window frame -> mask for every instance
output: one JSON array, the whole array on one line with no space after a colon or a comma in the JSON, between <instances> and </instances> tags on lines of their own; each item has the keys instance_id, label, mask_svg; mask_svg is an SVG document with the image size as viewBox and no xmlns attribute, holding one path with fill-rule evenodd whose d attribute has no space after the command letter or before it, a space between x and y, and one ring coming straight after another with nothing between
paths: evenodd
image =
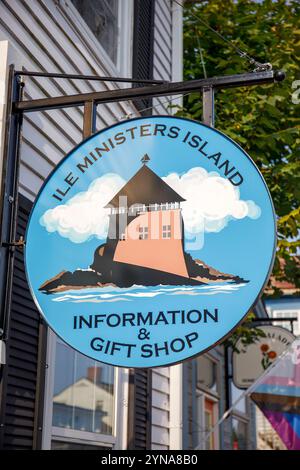
<instances>
[{"instance_id":1,"label":"window frame","mask_svg":"<svg viewBox=\"0 0 300 470\"><path fill-rule=\"evenodd\" d=\"M56 353L57 335L48 327L47 342L47 358L44 401L44 411L42 445L42 450L50 450L52 440L57 440L67 442L99 446L104 446L115 449L127 449L128 399L128 369L116 367L114 367L114 386L113 427L113 431L112 435L91 432L65 428L56 427L52 425L53 409L53 399Z\"/></svg>"},{"instance_id":2,"label":"window frame","mask_svg":"<svg viewBox=\"0 0 300 470\"><path fill-rule=\"evenodd\" d=\"M208 352L203 355L214 364L216 376L216 390L210 389L203 384L200 384L197 380L195 386L195 396L196 402L201 404L200 405L201 408L198 416L198 409L197 412L197 419L199 419L198 425L199 427L199 432L204 432L206 435L206 431L204 430L205 424L205 399L213 402L214 427L219 419L220 412L221 394L221 379L222 381L221 372L221 365L219 360ZM214 450L219 450L221 445L219 425L214 432L213 440L214 438ZM201 445L201 450L205 450L205 444L203 440L197 445Z\"/></svg>"},{"instance_id":3,"label":"window frame","mask_svg":"<svg viewBox=\"0 0 300 470\"><path fill-rule=\"evenodd\" d=\"M73 4L70 0L59 0L57 5L61 10L64 15L68 17L68 21L73 30L80 41L85 43L86 47L93 52L99 63L109 74L113 76L132 77L132 55L133 33L133 10L134 0L121 1L119 0L118 23L117 58L116 65L107 53L104 48ZM118 87L125 87L129 85L125 83L119 83Z\"/></svg>"},{"instance_id":4,"label":"window frame","mask_svg":"<svg viewBox=\"0 0 300 470\"><path fill-rule=\"evenodd\" d=\"M149 227L147 226L139 226L139 240L148 240L149 238Z\"/></svg>"},{"instance_id":5,"label":"window frame","mask_svg":"<svg viewBox=\"0 0 300 470\"><path fill-rule=\"evenodd\" d=\"M221 397L221 389L220 391L221 384L221 380L222 380L221 376L220 361L218 361L215 357L208 353L203 354L207 359L211 361L216 369L215 368L216 378L215 376L216 382L216 390L214 390L210 389L203 384L198 383L198 380L196 383L196 391L202 392L208 396L206 397L211 397L211 398L219 401Z\"/></svg>"},{"instance_id":6,"label":"window frame","mask_svg":"<svg viewBox=\"0 0 300 470\"><path fill-rule=\"evenodd\" d=\"M239 449L242 450L250 450L246 447L248 447L249 439L249 435L250 429L249 431L250 420L247 416L239 412L233 411L232 410L231 416L231 420L233 420L233 419L245 425L245 439L246 449ZM233 432L233 426L231 422L231 432Z\"/></svg>"},{"instance_id":7,"label":"window frame","mask_svg":"<svg viewBox=\"0 0 300 470\"><path fill-rule=\"evenodd\" d=\"M246 396L242 399L244 399L244 403L245 411L242 411L236 408L233 408L233 402L231 405L232 410L230 415L232 420L233 419L234 419L241 422L245 425L246 429L246 450L248 450L247 448L249 443L251 419L250 416L250 408L251 406L249 397ZM232 397L232 387L235 386L232 379L230 379L230 394ZM243 393L243 391L237 387L236 388L236 389L241 391L241 396ZM231 429L233 429L232 426L231 424Z\"/></svg>"},{"instance_id":8,"label":"window frame","mask_svg":"<svg viewBox=\"0 0 300 470\"><path fill-rule=\"evenodd\" d=\"M162 238L166 240L172 238L172 226L171 224L167 224L162 226Z\"/></svg>"},{"instance_id":9,"label":"window frame","mask_svg":"<svg viewBox=\"0 0 300 470\"><path fill-rule=\"evenodd\" d=\"M200 404L199 409L199 415L197 409L197 418L199 419L198 423L199 429L199 433L203 432L205 436L207 432L205 429L205 399L213 403L213 412L214 420L213 427L215 427L218 421L219 417L219 412L220 398L215 396L200 389L196 387L196 401ZM214 450L220 450L220 437L219 426L214 431L213 436L214 446ZM201 446L201 450L205 450L205 442L202 441L197 445Z\"/></svg>"}]
</instances>

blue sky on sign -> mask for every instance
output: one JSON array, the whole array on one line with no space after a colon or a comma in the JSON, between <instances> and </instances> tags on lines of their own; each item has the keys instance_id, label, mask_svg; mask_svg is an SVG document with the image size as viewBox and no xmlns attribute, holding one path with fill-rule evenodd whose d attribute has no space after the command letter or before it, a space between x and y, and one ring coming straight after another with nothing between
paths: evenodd
<instances>
[{"instance_id":1,"label":"blue sky on sign","mask_svg":"<svg viewBox=\"0 0 300 470\"><path fill-rule=\"evenodd\" d=\"M73 270L79 267L86 267L92 260L93 249L105 241L105 230L100 230L100 238L92 237L83 243L74 243L67 238L60 236L58 232L49 233L40 223L47 210L63 205L78 196L78 192L86 192L95 179L103 178L103 175L112 174L122 182L127 182L141 166L140 159L146 152L150 157L149 167L168 182L173 178L167 175L176 173L182 180L182 175L187 175L191 168L202 168L207 175L217 172L216 166L194 149L177 139L170 139L160 136L152 137L136 137L134 141L130 140L116 148L96 162L79 180L69 192L62 204L50 197L56 188L61 186L61 182L70 171L74 172L75 162L79 162L95 146L93 140L101 142L116 134L116 128L111 128L105 132L105 136L95 137L86 143L83 151L79 148L57 170L57 177L50 179L39 199L32 217L36 220L34 237L40 240L44 239L51 251L51 245L65 253L72 253L65 268ZM193 257L198 257L206 262L222 270L232 270L236 272L234 258L237 262L235 254L242 250L242 271L252 273L253 257L253 251L245 248L251 244L259 260L262 256L266 246L256 242L253 247L252 233L254 226L258 237L266 240L274 235L267 233L266 227L272 226L272 208L263 185L257 186L257 171L248 161L240 157L241 150L232 146L231 142L212 130L203 126L201 130L201 137L214 143L210 144L211 152L220 151L233 163L245 179L239 190L238 201L252 201L254 208L254 217L246 216L240 219L232 217L223 217L229 219L220 231L215 230L205 233L204 244L200 243L201 249L192 252ZM61 260L53 258L51 262L51 269L54 275L61 267ZM182 136L191 128L190 122L182 120ZM118 132L129 127L128 121L118 126ZM196 209L203 201L197 199L194 203ZM195 123L195 133L199 133L199 125ZM267 246L273 247L272 239ZM187 233L189 239L193 233ZM99 214L102 209L99 203ZM116 190L119 184L115 184Z\"/></svg>"}]
</instances>

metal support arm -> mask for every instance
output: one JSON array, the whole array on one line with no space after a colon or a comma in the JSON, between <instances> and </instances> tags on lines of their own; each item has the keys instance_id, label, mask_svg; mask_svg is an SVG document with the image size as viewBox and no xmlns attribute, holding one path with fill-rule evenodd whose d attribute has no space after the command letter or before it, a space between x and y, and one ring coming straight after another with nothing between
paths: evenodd
<instances>
[{"instance_id":1,"label":"metal support arm","mask_svg":"<svg viewBox=\"0 0 300 470\"><path fill-rule=\"evenodd\" d=\"M95 105L103 103L126 101L136 99L182 94L195 91L196 92L207 88L220 89L233 87L259 85L259 84L272 83L283 80L285 76L284 72L271 70L271 71L249 73L223 76L204 79L177 82L133 88L127 88L66 96L62 96L24 101L18 101L14 103L13 111L16 113L23 112L30 112L78 106L82 106L87 102L94 102Z\"/></svg>"}]
</instances>

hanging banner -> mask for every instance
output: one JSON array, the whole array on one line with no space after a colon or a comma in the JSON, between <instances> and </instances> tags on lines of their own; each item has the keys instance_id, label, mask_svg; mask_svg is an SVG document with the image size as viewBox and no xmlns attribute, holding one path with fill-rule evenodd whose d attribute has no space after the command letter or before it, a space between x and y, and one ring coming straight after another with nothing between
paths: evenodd
<instances>
[{"instance_id":1,"label":"hanging banner","mask_svg":"<svg viewBox=\"0 0 300 470\"><path fill-rule=\"evenodd\" d=\"M287 448L287 450L300 450L300 342L297 338L273 367L269 369L256 386L252 386L250 397L260 409Z\"/></svg>"},{"instance_id":2,"label":"hanging banner","mask_svg":"<svg viewBox=\"0 0 300 470\"><path fill-rule=\"evenodd\" d=\"M276 326L267 325L257 326L265 335L264 337L260 337L253 343L249 345L243 345L241 338L237 343L236 347L239 352L233 352L233 381L236 387L246 389L259 378L270 365L274 363L283 352L293 343L295 336L290 332L284 328Z\"/></svg>"},{"instance_id":3,"label":"hanging banner","mask_svg":"<svg viewBox=\"0 0 300 470\"><path fill-rule=\"evenodd\" d=\"M26 270L33 297L41 313L51 328L67 343L84 354L105 363L127 367L153 367L176 363L205 351L218 343L239 324L258 296L269 276L275 249L275 220L272 202L264 180L249 156L233 141L217 130L187 119L165 116L154 116L125 121L103 130L81 143L62 160L44 184L34 204L26 235Z\"/></svg>"}]
</instances>

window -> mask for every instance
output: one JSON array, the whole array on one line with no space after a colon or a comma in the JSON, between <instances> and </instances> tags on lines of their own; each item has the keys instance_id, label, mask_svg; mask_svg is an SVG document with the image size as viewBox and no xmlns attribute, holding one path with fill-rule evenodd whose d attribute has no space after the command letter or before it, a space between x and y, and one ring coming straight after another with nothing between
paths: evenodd
<instances>
[{"instance_id":1,"label":"window","mask_svg":"<svg viewBox=\"0 0 300 470\"><path fill-rule=\"evenodd\" d=\"M272 316L279 319L283 317L288 318L298 318L298 320L293 322L293 325L294 333L296 336L300 335L300 309L286 309L282 308L277 310L275 308L272 312ZM291 322L287 321L283 321L281 322L279 321L275 323L276 326L280 326L287 329L287 330L291 330Z\"/></svg>"},{"instance_id":2,"label":"window","mask_svg":"<svg viewBox=\"0 0 300 470\"><path fill-rule=\"evenodd\" d=\"M205 408L204 413L205 431L206 433L210 433L209 437L205 440L205 450L214 450L215 448L215 433L211 432L215 425L215 421L214 411L215 405L214 407L214 402L210 400L207 398L204 399Z\"/></svg>"},{"instance_id":3,"label":"window","mask_svg":"<svg viewBox=\"0 0 300 470\"><path fill-rule=\"evenodd\" d=\"M197 357L197 387L207 389L213 392L217 393L217 364L209 357L205 355Z\"/></svg>"},{"instance_id":4,"label":"window","mask_svg":"<svg viewBox=\"0 0 300 470\"><path fill-rule=\"evenodd\" d=\"M219 398L221 372L220 369L220 362L216 359L207 354L198 357L193 362L193 375L195 382L196 413L191 416L192 420L195 420L194 426L195 430L195 434L193 437L193 448L199 445L202 450L215 449L219 449L219 428L214 429L219 418Z\"/></svg>"},{"instance_id":5,"label":"window","mask_svg":"<svg viewBox=\"0 0 300 470\"><path fill-rule=\"evenodd\" d=\"M235 450L246 450L247 448L247 424L244 422L236 418L232 418L232 449Z\"/></svg>"},{"instance_id":6,"label":"window","mask_svg":"<svg viewBox=\"0 0 300 470\"><path fill-rule=\"evenodd\" d=\"M232 437L231 442L233 450L243 450L247 449L248 445L248 441L247 437L248 433L249 425L250 407L249 398L245 397L242 398L238 401L239 398L244 392L236 387L231 380L231 401L233 405L232 418Z\"/></svg>"},{"instance_id":7,"label":"window","mask_svg":"<svg viewBox=\"0 0 300 470\"><path fill-rule=\"evenodd\" d=\"M53 427L62 428L86 432L109 435L113 435L114 409L114 368L110 366L97 362L79 353L68 346L60 340L57 340L54 382L53 401Z\"/></svg>"},{"instance_id":8,"label":"window","mask_svg":"<svg viewBox=\"0 0 300 470\"><path fill-rule=\"evenodd\" d=\"M243 390L240 389L236 387L232 381L231 382L231 400L232 404L235 404L234 410L238 411L237 412L246 414L247 410L247 407L246 398L241 398L238 402L239 397L243 394Z\"/></svg>"},{"instance_id":9,"label":"window","mask_svg":"<svg viewBox=\"0 0 300 470\"><path fill-rule=\"evenodd\" d=\"M139 227L139 238L140 240L144 240L148 239L148 227Z\"/></svg>"},{"instance_id":10,"label":"window","mask_svg":"<svg viewBox=\"0 0 300 470\"><path fill-rule=\"evenodd\" d=\"M162 237L166 239L170 239L171 237L171 225L163 225L162 236Z\"/></svg>"},{"instance_id":11,"label":"window","mask_svg":"<svg viewBox=\"0 0 300 470\"><path fill-rule=\"evenodd\" d=\"M217 450L219 447L219 430L216 426L219 414L219 402L217 399L199 391L196 391L196 412L193 416L193 426L195 430L193 434L193 447L199 447L203 450Z\"/></svg>"},{"instance_id":12,"label":"window","mask_svg":"<svg viewBox=\"0 0 300 470\"><path fill-rule=\"evenodd\" d=\"M73 4L91 30L114 64L117 64L118 54L118 41L119 37L118 26L118 20L119 0L71 0Z\"/></svg>"}]
</instances>

